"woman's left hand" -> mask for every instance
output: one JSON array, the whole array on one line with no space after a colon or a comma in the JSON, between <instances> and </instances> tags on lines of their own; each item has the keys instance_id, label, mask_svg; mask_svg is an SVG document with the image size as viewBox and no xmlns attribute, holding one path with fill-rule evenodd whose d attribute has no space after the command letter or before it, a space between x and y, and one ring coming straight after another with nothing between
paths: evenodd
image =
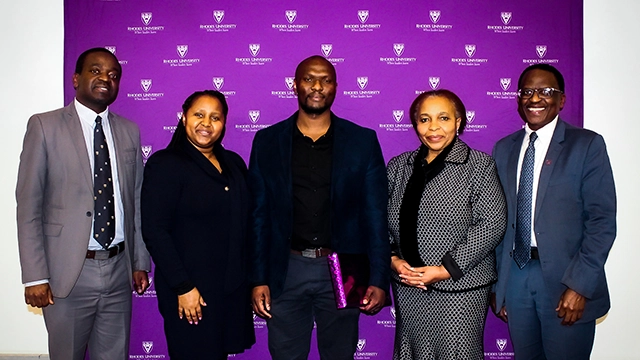
<instances>
[{"instance_id":1,"label":"woman's left hand","mask_svg":"<svg viewBox=\"0 0 640 360\"><path fill-rule=\"evenodd\" d=\"M400 272L399 275L403 283L407 285L412 286L426 290L428 285L432 284L439 281L445 280L450 278L450 275L444 266L434 266L412 267L407 263L403 264L405 268L404 271Z\"/></svg>"}]
</instances>

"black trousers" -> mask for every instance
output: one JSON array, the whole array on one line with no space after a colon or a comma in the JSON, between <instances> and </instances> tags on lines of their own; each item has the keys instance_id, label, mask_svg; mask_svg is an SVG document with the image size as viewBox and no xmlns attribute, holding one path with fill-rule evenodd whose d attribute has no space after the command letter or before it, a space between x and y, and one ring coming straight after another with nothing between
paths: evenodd
<instances>
[{"instance_id":1,"label":"black trousers","mask_svg":"<svg viewBox=\"0 0 640 360\"><path fill-rule=\"evenodd\" d=\"M267 320L269 350L273 360L306 360L310 350L310 341L315 319L317 332L318 348L321 360L352 360L356 349L358 338L358 331L359 309L337 309L330 276L329 268L326 257L312 259L303 257L299 255L291 254L289 260L289 265L283 293L276 299L272 299L271 312L272 318Z\"/></svg>"}]
</instances>

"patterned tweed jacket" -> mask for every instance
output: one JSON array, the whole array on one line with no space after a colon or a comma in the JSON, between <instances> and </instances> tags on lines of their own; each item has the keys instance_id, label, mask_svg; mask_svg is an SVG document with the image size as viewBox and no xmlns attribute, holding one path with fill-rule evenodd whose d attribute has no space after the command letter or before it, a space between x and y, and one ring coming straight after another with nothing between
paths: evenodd
<instances>
[{"instance_id":1,"label":"patterned tweed jacket","mask_svg":"<svg viewBox=\"0 0 640 360\"><path fill-rule=\"evenodd\" d=\"M506 225L506 209L504 195L498 178L494 161L489 155L469 148L463 141L457 139L446 159L444 169L426 185L419 208L417 238L420 257L426 265L437 266L442 264L443 257L448 253L453 259L464 275L456 281L450 279L431 284L434 290L457 292L473 289L492 284L496 279L494 247L501 241ZM418 150L404 153L390 160L387 168L389 201L388 210L389 235L392 246L400 250L398 255L403 258L401 248L402 240L399 227L400 208L407 183L412 173L413 166ZM397 274L393 273L393 280L399 281Z\"/></svg>"}]
</instances>

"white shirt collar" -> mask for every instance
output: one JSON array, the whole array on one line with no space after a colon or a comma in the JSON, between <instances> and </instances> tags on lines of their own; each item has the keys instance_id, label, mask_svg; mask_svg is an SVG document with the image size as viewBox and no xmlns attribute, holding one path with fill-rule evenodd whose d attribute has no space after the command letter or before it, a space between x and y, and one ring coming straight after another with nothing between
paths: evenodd
<instances>
[{"instance_id":1,"label":"white shirt collar","mask_svg":"<svg viewBox=\"0 0 640 360\"><path fill-rule=\"evenodd\" d=\"M94 124L97 116L100 116L104 122L108 122L109 109L108 107L102 112L98 114L94 111L81 103L74 97L74 104L79 117L83 121Z\"/></svg>"}]
</instances>

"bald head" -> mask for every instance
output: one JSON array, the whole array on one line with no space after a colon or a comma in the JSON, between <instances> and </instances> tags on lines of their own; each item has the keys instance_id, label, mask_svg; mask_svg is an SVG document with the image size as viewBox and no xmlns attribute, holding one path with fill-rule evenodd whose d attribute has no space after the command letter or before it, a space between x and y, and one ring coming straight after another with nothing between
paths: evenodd
<instances>
[{"instance_id":1,"label":"bald head","mask_svg":"<svg viewBox=\"0 0 640 360\"><path fill-rule=\"evenodd\" d=\"M337 78L335 69L333 65L327 60L323 57L318 55L314 55L305 59L297 66L295 74L295 79L298 80L303 76L309 66L319 64L326 66L332 77L335 82L337 82Z\"/></svg>"}]
</instances>

